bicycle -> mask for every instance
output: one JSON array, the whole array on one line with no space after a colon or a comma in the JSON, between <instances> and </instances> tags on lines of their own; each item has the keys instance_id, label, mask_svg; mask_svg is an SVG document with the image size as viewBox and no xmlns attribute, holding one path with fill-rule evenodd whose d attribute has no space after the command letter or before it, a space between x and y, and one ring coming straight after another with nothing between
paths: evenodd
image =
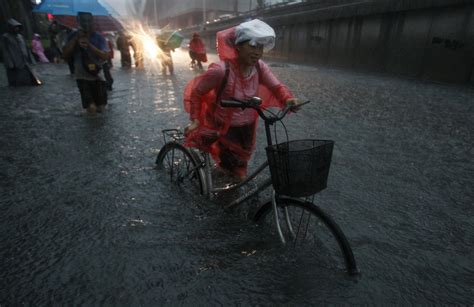
<instances>
[{"instance_id":1,"label":"bicycle","mask_svg":"<svg viewBox=\"0 0 474 307\"><path fill-rule=\"evenodd\" d=\"M256 96L247 101L221 100L221 107L253 108L264 121L267 144L266 150L267 160L257 168L241 182L214 188L211 159L209 154L183 145L184 133L178 129L163 129L164 145L159 152L156 160L157 168L165 171L170 180L183 189L192 193L204 195L208 199L221 192L235 190L253 181L255 177L269 167L271 176L259 183L248 192L229 203L225 208L233 208L238 206L269 187L273 187L271 199L264 202L257 210L253 218L263 230L272 234L276 233L283 244L292 243L294 247L308 247L307 252L313 252L312 248L317 247L319 252L339 264L344 263L348 274L353 275L359 273L351 247L343 232L333 219L314 203L302 198L311 196L326 188L327 180L334 141L325 140L297 140L273 145L270 127L283 119L290 110L294 111L295 107L287 107L277 114L266 115L260 107L262 100ZM298 163L291 163L289 156L297 159ZM300 159L311 162L307 165L300 163ZM296 106L301 107L306 102Z\"/></svg>"}]
</instances>

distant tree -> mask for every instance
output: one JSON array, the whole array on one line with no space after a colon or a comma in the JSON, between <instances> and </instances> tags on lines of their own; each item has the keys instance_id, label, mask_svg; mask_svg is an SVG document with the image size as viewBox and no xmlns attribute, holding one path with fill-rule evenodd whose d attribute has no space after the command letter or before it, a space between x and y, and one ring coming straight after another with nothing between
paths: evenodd
<instances>
[{"instance_id":1,"label":"distant tree","mask_svg":"<svg viewBox=\"0 0 474 307\"><path fill-rule=\"evenodd\" d=\"M262 9L266 7L266 0L257 0L257 9Z\"/></svg>"}]
</instances>

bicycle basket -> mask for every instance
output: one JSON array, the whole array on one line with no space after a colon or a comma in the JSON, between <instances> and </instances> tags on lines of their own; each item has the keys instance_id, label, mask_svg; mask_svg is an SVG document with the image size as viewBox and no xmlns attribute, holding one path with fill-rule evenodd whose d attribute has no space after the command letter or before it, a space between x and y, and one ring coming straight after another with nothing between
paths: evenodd
<instances>
[{"instance_id":1,"label":"bicycle basket","mask_svg":"<svg viewBox=\"0 0 474 307\"><path fill-rule=\"evenodd\" d=\"M279 194L294 197L305 197L316 193L326 188L334 142L330 140L296 140L268 146L266 150L274 190Z\"/></svg>"}]
</instances>

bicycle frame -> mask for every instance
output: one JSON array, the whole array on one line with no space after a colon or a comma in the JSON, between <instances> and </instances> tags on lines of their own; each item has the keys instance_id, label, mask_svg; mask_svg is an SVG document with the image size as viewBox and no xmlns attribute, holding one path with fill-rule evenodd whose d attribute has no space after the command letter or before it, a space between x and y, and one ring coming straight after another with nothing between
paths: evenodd
<instances>
[{"instance_id":1,"label":"bicycle frame","mask_svg":"<svg viewBox=\"0 0 474 307\"><path fill-rule=\"evenodd\" d=\"M251 181L268 166L268 161L266 161L262 164L242 181L236 184L232 184L222 187L214 187L211 171L211 161L209 153L201 153L204 159L203 164L207 189L205 196L209 199L211 198L213 193L226 192L238 189L247 184ZM271 178L269 177L254 188L225 206L225 208L232 208L239 205L272 185ZM270 126L274 124L276 121L269 119L263 115L262 111L259 108L257 111L264 120L267 145L270 146L273 144L271 135Z\"/></svg>"},{"instance_id":2,"label":"bicycle frame","mask_svg":"<svg viewBox=\"0 0 474 307\"><path fill-rule=\"evenodd\" d=\"M214 187L214 183L212 178L211 169L211 161L209 153L203 153L204 159L202 166L205 170L205 180L207 188L205 195L209 200L213 194L221 192L226 192L238 189L246 185L250 182L268 166L268 162L263 163L241 182L234 184L229 184L225 186L221 187ZM254 188L244 194L225 206L225 208L232 208L244 202L255 195L256 195L270 186L271 186L271 178L269 177L260 183Z\"/></svg>"},{"instance_id":3,"label":"bicycle frame","mask_svg":"<svg viewBox=\"0 0 474 307\"><path fill-rule=\"evenodd\" d=\"M349 274L355 274L359 272L350 246L344 234L337 224L323 211L311 201L303 200L297 197L292 197L278 194L272 187L271 196L271 202L267 201L257 211L255 215L256 221L267 216L275 227L280 240L284 245L287 241L286 237L296 244L299 237L305 240L309 225L310 217L315 218L317 222L316 227L321 224L337 242L338 249L342 254ZM157 163L162 163L166 154L177 149L185 154L187 166L192 165L177 179L187 177L199 180L200 186L199 192L210 200L214 194L239 189L252 181L269 166L268 160L261 164L241 182L220 187L214 187L212 172L212 166L210 154L194 148L187 148L183 147L184 134L177 129L162 130L165 143L163 154L158 154ZM253 107L264 121L266 137L268 147L273 145L270 126L281 120L292 107L286 107L284 111L272 117L268 117L258 108L259 104L258 98L253 98L246 104L241 105L239 101L221 101L227 107ZM233 208L248 200L262 191L272 186L272 180L270 176L263 180L228 204L223 208ZM291 219L295 217L294 212L301 215L296 215L297 220ZM296 212L292 209L302 209ZM287 226L282 229L282 224ZM303 232L303 236L298 235Z\"/></svg>"},{"instance_id":4,"label":"bicycle frame","mask_svg":"<svg viewBox=\"0 0 474 307\"><path fill-rule=\"evenodd\" d=\"M206 197L210 199L213 193L219 193L219 192L235 190L247 184L252 180L268 166L268 160L263 163L241 182L223 187L213 187L213 183L210 164L211 162L209 153L203 153L204 159L203 166L205 169L205 178L207 189ZM271 186L272 182L270 176L254 188L244 194L225 206L226 209L235 207L246 201L250 198ZM275 224L277 229L277 232L282 243L287 244L280 225L277 207L276 196L274 189L272 192L272 204L274 215ZM292 226L289 219L288 213L285 209L285 221L292 234L293 234ZM266 129L268 139L270 139L269 143L271 143L271 138L269 129Z\"/></svg>"},{"instance_id":5,"label":"bicycle frame","mask_svg":"<svg viewBox=\"0 0 474 307\"><path fill-rule=\"evenodd\" d=\"M212 168L211 159L209 153L202 152L197 149L189 148L189 151L200 159L201 164L198 166L204 168L205 180L203 195L208 199L211 199L213 194L221 192L226 192L239 189L250 182L268 166L267 160L263 163L241 182L235 184L231 184L221 187L214 187L214 184L211 172ZM271 186L271 178L268 177L254 188L230 203L224 208L231 208L236 206L262 191ZM184 138L182 131L178 129L162 129L164 144L165 144L171 141L176 142L181 144Z\"/></svg>"},{"instance_id":6,"label":"bicycle frame","mask_svg":"<svg viewBox=\"0 0 474 307\"><path fill-rule=\"evenodd\" d=\"M202 152L196 149L190 149L190 152L197 157L198 157L201 163L198 167L204 167L205 185L204 194L206 198L211 199L213 194L222 192L235 190L247 184L251 181L268 166L268 161L266 161L262 164L241 182L236 184L230 184L223 187L214 187L211 171L211 161L209 153ZM270 176L254 188L239 197L224 207L227 208L232 208L237 206L271 186L272 182ZM264 121L267 144L269 146L273 145L270 128L274 123L280 120L285 116L289 109L285 109L282 115L278 117L266 117L260 108L255 108L259 115ZM282 243L285 244L286 242L281 230L278 214L275 190L272 193L272 205L278 234ZM164 141L167 142L167 137L172 138L174 142L182 143L184 136L180 130L174 129L163 130ZM291 225L289 222L288 213L284 212L286 222L291 230ZM221 101L231 107L236 101ZM261 100L257 98L253 102L260 105Z\"/></svg>"}]
</instances>

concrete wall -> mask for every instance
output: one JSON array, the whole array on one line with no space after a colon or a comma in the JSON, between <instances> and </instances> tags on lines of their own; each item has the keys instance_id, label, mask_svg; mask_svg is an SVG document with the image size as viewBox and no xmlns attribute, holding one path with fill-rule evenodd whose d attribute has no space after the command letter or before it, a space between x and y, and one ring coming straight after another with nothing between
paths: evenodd
<instances>
[{"instance_id":1,"label":"concrete wall","mask_svg":"<svg viewBox=\"0 0 474 307\"><path fill-rule=\"evenodd\" d=\"M252 1L256 2L256 0L228 0L224 1L220 0L188 0L184 1L168 0L146 0L145 6L144 17L150 20L158 19L158 23L162 26L169 24L179 27L183 25L189 25L201 23L203 14L204 4L205 2L206 14L206 19L211 20L216 19L219 15L226 14L234 14L248 11L252 6ZM157 16L155 17L155 11Z\"/></svg>"},{"instance_id":2,"label":"concrete wall","mask_svg":"<svg viewBox=\"0 0 474 307\"><path fill-rule=\"evenodd\" d=\"M295 7L292 12L287 10L280 15L274 12L261 12L256 17L261 18L273 26L277 35L276 47L268 56L292 62L348 68L359 70L382 72L445 82L474 84L474 1L440 0L385 1L361 2L339 0L341 5L335 6L301 6L306 9ZM215 32L230 25L210 25L206 33L208 46L215 46ZM243 21L235 19L234 24Z\"/></svg>"},{"instance_id":3,"label":"concrete wall","mask_svg":"<svg viewBox=\"0 0 474 307\"><path fill-rule=\"evenodd\" d=\"M441 7L381 13L313 21L284 23L274 22L275 30L278 34L276 47L271 56L289 61L381 72L385 72L432 80L457 83L472 82L474 74L474 8L471 4L464 6Z\"/></svg>"}]
</instances>

